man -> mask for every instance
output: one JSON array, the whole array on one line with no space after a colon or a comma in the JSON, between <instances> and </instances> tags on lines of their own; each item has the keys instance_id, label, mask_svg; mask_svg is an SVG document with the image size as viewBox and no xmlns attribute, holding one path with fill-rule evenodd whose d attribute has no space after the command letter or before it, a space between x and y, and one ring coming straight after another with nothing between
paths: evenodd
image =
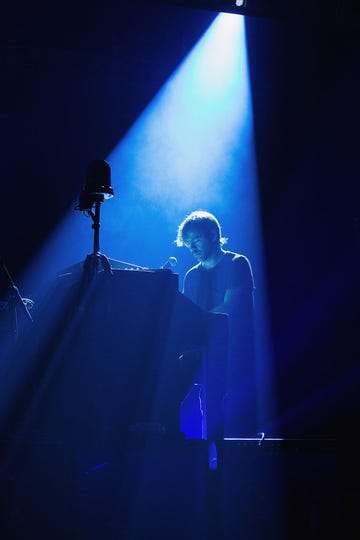
<instances>
[{"instance_id":1,"label":"man","mask_svg":"<svg viewBox=\"0 0 360 540\"><path fill-rule=\"evenodd\" d=\"M257 432L256 411L256 396L253 325L254 307L254 283L251 265L246 256L223 249L227 239L222 236L220 223L214 215L206 211L198 210L188 215L182 222L178 228L176 243L179 247L186 246L198 262L185 274L183 293L196 304L207 311L229 314L229 338L228 342L229 352L228 358L224 360L224 372L226 372L226 394L224 398L224 434L229 437L249 436Z\"/></svg>"}]
</instances>

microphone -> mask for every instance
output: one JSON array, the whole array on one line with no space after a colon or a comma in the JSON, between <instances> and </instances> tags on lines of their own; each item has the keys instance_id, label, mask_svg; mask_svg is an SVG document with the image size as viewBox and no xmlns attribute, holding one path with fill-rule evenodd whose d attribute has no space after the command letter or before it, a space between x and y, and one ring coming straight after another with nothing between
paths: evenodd
<instances>
[{"instance_id":1,"label":"microphone","mask_svg":"<svg viewBox=\"0 0 360 540\"><path fill-rule=\"evenodd\" d=\"M176 257L172 257L174 256L170 257L169 257L165 263L159 268L164 269L168 269L172 268L176 266L178 261L177 261Z\"/></svg>"}]
</instances>

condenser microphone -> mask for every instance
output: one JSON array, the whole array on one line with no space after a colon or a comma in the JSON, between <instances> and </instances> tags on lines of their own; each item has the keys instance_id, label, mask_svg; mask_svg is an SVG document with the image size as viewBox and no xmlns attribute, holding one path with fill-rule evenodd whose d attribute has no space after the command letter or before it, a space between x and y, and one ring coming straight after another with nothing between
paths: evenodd
<instances>
[{"instance_id":1,"label":"condenser microphone","mask_svg":"<svg viewBox=\"0 0 360 540\"><path fill-rule=\"evenodd\" d=\"M174 256L170 257L169 257L165 263L161 266L161 269L170 269L176 266L178 261L177 261L176 257L172 257Z\"/></svg>"}]
</instances>

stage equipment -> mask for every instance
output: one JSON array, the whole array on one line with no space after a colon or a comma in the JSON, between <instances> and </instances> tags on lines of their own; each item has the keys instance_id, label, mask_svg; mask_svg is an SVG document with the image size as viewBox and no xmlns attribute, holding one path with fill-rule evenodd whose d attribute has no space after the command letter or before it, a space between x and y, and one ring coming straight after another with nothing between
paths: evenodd
<instances>
[{"instance_id":1,"label":"stage equipment","mask_svg":"<svg viewBox=\"0 0 360 540\"><path fill-rule=\"evenodd\" d=\"M178 261L177 261L176 257L170 256L167 260L160 268L163 269L169 269L174 268L177 264Z\"/></svg>"},{"instance_id":2,"label":"stage equipment","mask_svg":"<svg viewBox=\"0 0 360 540\"><path fill-rule=\"evenodd\" d=\"M267 0L152 0L156 3L168 4L180 6L188 8L210 10L208 11L223 12L243 15L270 16L277 16L282 12L289 13L289 8L286 4L286 0L273 0L270 2Z\"/></svg>"},{"instance_id":3,"label":"stage equipment","mask_svg":"<svg viewBox=\"0 0 360 540\"><path fill-rule=\"evenodd\" d=\"M230 13L239 15L292 20L313 21L339 21L346 21L352 24L358 24L359 16L359 12L353 0L344 0L340 2L337 0L313 0L310 6L307 2L283 0L176 0L151 0L155 3L162 4L167 4L194 9L201 9L221 13Z\"/></svg>"},{"instance_id":4,"label":"stage equipment","mask_svg":"<svg viewBox=\"0 0 360 540\"><path fill-rule=\"evenodd\" d=\"M79 203L75 210L85 211L91 217L93 222L92 227L94 231L93 253L86 257L84 265L84 277L88 281L94 278L101 266L107 274L112 274L111 266L107 257L100 252L100 240L99 236L100 226L100 207L104 200L112 198L115 194L110 184L111 180L111 169L109 164L103 160L94 160L88 166L85 186L82 191L79 198Z\"/></svg>"},{"instance_id":5,"label":"stage equipment","mask_svg":"<svg viewBox=\"0 0 360 540\"><path fill-rule=\"evenodd\" d=\"M6 310L10 313L12 320L12 327L11 331L14 338L14 342L17 342L19 335L19 318L18 316L20 312L25 316L25 320L28 322L33 323L33 319L31 315L29 310L33 307L34 303L31 299L23 298L20 293L18 288L15 283L11 275L4 262L1 260L1 266L6 277L9 287Z\"/></svg>"},{"instance_id":6,"label":"stage equipment","mask_svg":"<svg viewBox=\"0 0 360 540\"><path fill-rule=\"evenodd\" d=\"M89 442L122 444L126 440L150 435L171 438L182 438L180 431L180 405L200 367L196 362L181 363L179 355L186 350L201 349L199 360L206 364L205 386L206 396L204 426L204 438L210 440L221 438L223 424L221 402L224 391L221 379L225 379L224 367L227 350L227 315L204 312L178 291L178 275L168 270L114 270L110 280L105 272L99 272L92 285L84 292L82 278L74 283L70 274L65 274L59 279L50 295L51 308L46 301L38 313L35 327L39 345L34 351L31 343L27 342L16 352L23 363L20 386L15 379L8 384L9 390L16 385L19 389L20 405L7 415L3 433L18 432L31 424L31 436L49 440L71 441L85 445Z\"/></svg>"}]
</instances>

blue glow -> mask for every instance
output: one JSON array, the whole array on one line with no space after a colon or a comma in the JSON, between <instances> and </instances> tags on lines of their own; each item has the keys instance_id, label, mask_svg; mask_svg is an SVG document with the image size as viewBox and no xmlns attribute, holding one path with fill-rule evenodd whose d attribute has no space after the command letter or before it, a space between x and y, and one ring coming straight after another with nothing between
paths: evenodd
<instances>
[{"instance_id":1,"label":"blue glow","mask_svg":"<svg viewBox=\"0 0 360 540\"><path fill-rule=\"evenodd\" d=\"M180 286L184 271L194 262L184 250L180 255L174 244L177 226L187 212L200 207L215 213L222 224L224 235L229 237L228 248L245 254L251 259L257 289L258 365L259 392L261 409L269 410L268 392L271 387L271 378L268 369L269 345L265 311L266 289L263 279L262 243L258 204L256 160L254 150L252 109L247 60L244 18L238 15L219 14L215 21L107 158L112 170L112 183L116 196L103 204L101 215L100 249L109 257L153 268L159 267L169 256L176 255L179 263L176 269L180 277ZM92 250L92 230L90 221L72 209L68 221L59 227L56 237L34 264L29 283L39 283L39 276L59 271L69 265L83 261ZM31 296L27 288L24 293Z\"/></svg>"},{"instance_id":2,"label":"blue glow","mask_svg":"<svg viewBox=\"0 0 360 540\"><path fill-rule=\"evenodd\" d=\"M236 228L236 241L241 240L246 250L253 249L253 230L257 217L256 171L252 134L252 116L245 41L244 17L238 15L220 14L197 44L107 158L112 170L112 183L116 197L105 202L101 210L100 249L109 257L136 263L142 266L159 267L169 256L176 255L179 261L177 270L181 275L190 262L190 258L181 260L173 244L177 226L184 214L196 207L202 207L219 214L229 236L232 228ZM92 252L92 231L90 221L71 208L68 215L46 248L34 263L34 271L28 282L32 284L38 280L43 268L49 267L46 274L50 275L85 259L87 253ZM242 201L239 214L239 197Z\"/></svg>"},{"instance_id":3,"label":"blue glow","mask_svg":"<svg viewBox=\"0 0 360 540\"><path fill-rule=\"evenodd\" d=\"M237 164L242 146L248 142L248 125L251 118L248 102L249 94L245 48L244 21L242 17L223 14L218 16L212 26L133 126L125 138L108 157L115 177L122 178L126 170L126 180L144 201L156 201L165 212L185 209L191 205L205 205L214 204L222 194L223 187Z\"/></svg>"}]
</instances>

